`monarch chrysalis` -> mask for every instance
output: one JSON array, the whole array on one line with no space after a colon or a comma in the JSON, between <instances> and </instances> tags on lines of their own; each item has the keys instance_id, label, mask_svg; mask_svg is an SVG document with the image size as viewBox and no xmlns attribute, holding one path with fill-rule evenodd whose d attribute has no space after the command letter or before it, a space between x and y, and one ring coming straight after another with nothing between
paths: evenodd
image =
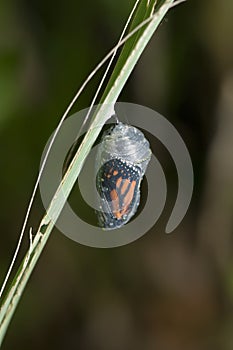
<instances>
[{"instance_id":1,"label":"monarch chrysalis","mask_svg":"<svg viewBox=\"0 0 233 350\"><path fill-rule=\"evenodd\" d=\"M149 143L142 132L137 128L120 122L106 132L104 134L98 149L96 161L97 170L96 185L99 195L98 201L100 210L97 213L100 227L109 230L119 228L128 222L136 212L140 201L140 184L145 172L151 157L151 152Z\"/></svg>"}]
</instances>

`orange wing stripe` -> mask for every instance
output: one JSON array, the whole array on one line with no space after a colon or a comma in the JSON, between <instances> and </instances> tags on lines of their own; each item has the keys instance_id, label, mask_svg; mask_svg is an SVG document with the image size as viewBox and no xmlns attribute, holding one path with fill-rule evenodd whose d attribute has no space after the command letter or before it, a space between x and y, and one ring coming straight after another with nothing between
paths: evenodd
<instances>
[{"instance_id":1,"label":"orange wing stripe","mask_svg":"<svg viewBox=\"0 0 233 350\"><path fill-rule=\"evenodd\" d=\"M128 187L128 186L130 183L131 182L127 179L126 178L121 189L121 194L123 195Z\"/></svg>"},{"instance_id":2,"label":"orange wing stripe","mask_svg":"<svg viewBox=\"0 0 233 350\"><path fill-rule=\"evenodd\" d=\"M112 201L111 204L113 209L113 213L118 219L119 217L118 218L119 208L119 198L117 193L115 189L110 192L110 196Z\"/></svg>"},{"instance_id":3,"label":"orange wing stripe","mask_svg":"<svg viewBox=\"0 0 233 350\"><path fill-rule=\"evenodd\" d=\"M110 193L110 194L112 201L116 201L114 200L118 199L118 195L115 189L113 189Z\"/></svg>"},{"instance_id":4,"label":"orange wing stripe","mask_svg":"<svg viewBox=\"0 0 233 350\"><path fill-rule=\"evenodd\" d=\"M116 183L116 187L119 188L121 184L122 180L122 177L121 177L117 179Z\"/></svg>"},{"instance_id":5,"label":"orange wing stripe","mask_svg":"<svg viewBox=\"0 0 233 350\"><path fill-rule=\"evenodd\" d=\"M129 189L127 194L126 195L124 199L124 209L121 211L121 215L123 215L127 212L134 195L134 190L136 185L136 181L132 181L132 182Z\"/></svg>"}]
</instances>

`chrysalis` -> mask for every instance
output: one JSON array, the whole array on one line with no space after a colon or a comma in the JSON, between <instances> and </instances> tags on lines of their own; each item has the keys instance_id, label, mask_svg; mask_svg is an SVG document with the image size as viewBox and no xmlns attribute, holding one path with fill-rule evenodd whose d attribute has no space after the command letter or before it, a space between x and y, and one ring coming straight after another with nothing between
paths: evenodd
<instances>
[{"instance_id":1,"label":"chrysalis","mask_svg":"<svg viewBox=\"0 0 233 350\"><path fill-rule=\"evenodd\" d=\"M109 230L119 228L128 222L136 212L140 201L140 184L145 172L151 157L151 152L149 143L142 132L137 128L120 122L110 129L103 135L97 154L96 162L97 170L96 184L99 195L98 201L99 205L99 211L97 212L99 224L103 229Z\"/></svg>"}]
</instances>

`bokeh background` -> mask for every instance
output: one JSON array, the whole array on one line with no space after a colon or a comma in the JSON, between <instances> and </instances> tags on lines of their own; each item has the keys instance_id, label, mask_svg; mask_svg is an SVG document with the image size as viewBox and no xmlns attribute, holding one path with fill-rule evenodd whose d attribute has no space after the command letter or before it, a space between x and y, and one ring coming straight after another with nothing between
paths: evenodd
<instances>
[{"instance_id":1,"label":"bokeh background","mask_svg":"<svg viewBox=\"0 0 233 350\"><path fill-rule=\"evenodd\" d=\"M168 179L168 198L165 211L154 228L139 240L127 246L114 249L95 249L79 245L55 230L29 282L1 349L39 349L138 350L184 350L231 350L233 346L233 256L232 252L233 222L233 44L232 0L190 0L169 12L141 59L129 80L119 100L144 105L156 110L168 118L181 134L191 154L195 175L195 185L192 203L183 223L170 235L163 234L167 219L173 205L177 188L177 179L174 165L162 147L160 156ZM116 42L134 2L121 0L73 1L13 1L1 0L0 7L0 109L1 198L0 277L2 281L10 262L37 174L41 153L47 140L78 87L94 67ZM100 78L98 74L76 105L74 111L88 107ZM44 211L38 195L30 220L30 225L36 228ZM21 253L21 258L29 243L26 236Z\"/></svg>"}]
</instances>

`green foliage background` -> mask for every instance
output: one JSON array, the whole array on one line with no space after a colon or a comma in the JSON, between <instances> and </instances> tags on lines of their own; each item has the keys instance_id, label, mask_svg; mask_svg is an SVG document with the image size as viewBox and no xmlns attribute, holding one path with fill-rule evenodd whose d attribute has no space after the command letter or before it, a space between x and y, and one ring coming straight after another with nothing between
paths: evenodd
<instances>
[{"instance_id":1,"label":"green foliage background","mask_svg":"<svg viewBox=\"0 0 233 350\"><path fill-rule=\"evenodd\" d=\"M138 103L156 110L167 117L176 127L184 139L190 151L195 171L195 188L193 201L182 225L170 236L163 234L166 221L174 202L177 185L175 170L168 155L161 148L161 161L168 176L170 197L161 219L147 235L129 246L108 250L94 249L78 245L56 231L52 235L26 290L9 330L2 349L108 349L186 349L232 349L233 341L232 332L233 320L231 315L233 290L232 240L233 178L232 152L233 114L233 49L232 38L233 26L231 16L233 5L230 0L222 2L216 0L189 1L169 12L140 61L120 97L120 101ZM70 1L49 2L37 1L11 2L2 0L0 4L0 101L1 207L1 233L0 276L2 281L13 252L36 176L43 147L77 88L90 72L116 42L134 2L98 0L92 2ZM100 76L98 74L79 101L74 111L89 106ZM36 227L44 211L38 195L29 224ZM24 249L29 243L25 240Z\"/></svg>"}]
</instances>

